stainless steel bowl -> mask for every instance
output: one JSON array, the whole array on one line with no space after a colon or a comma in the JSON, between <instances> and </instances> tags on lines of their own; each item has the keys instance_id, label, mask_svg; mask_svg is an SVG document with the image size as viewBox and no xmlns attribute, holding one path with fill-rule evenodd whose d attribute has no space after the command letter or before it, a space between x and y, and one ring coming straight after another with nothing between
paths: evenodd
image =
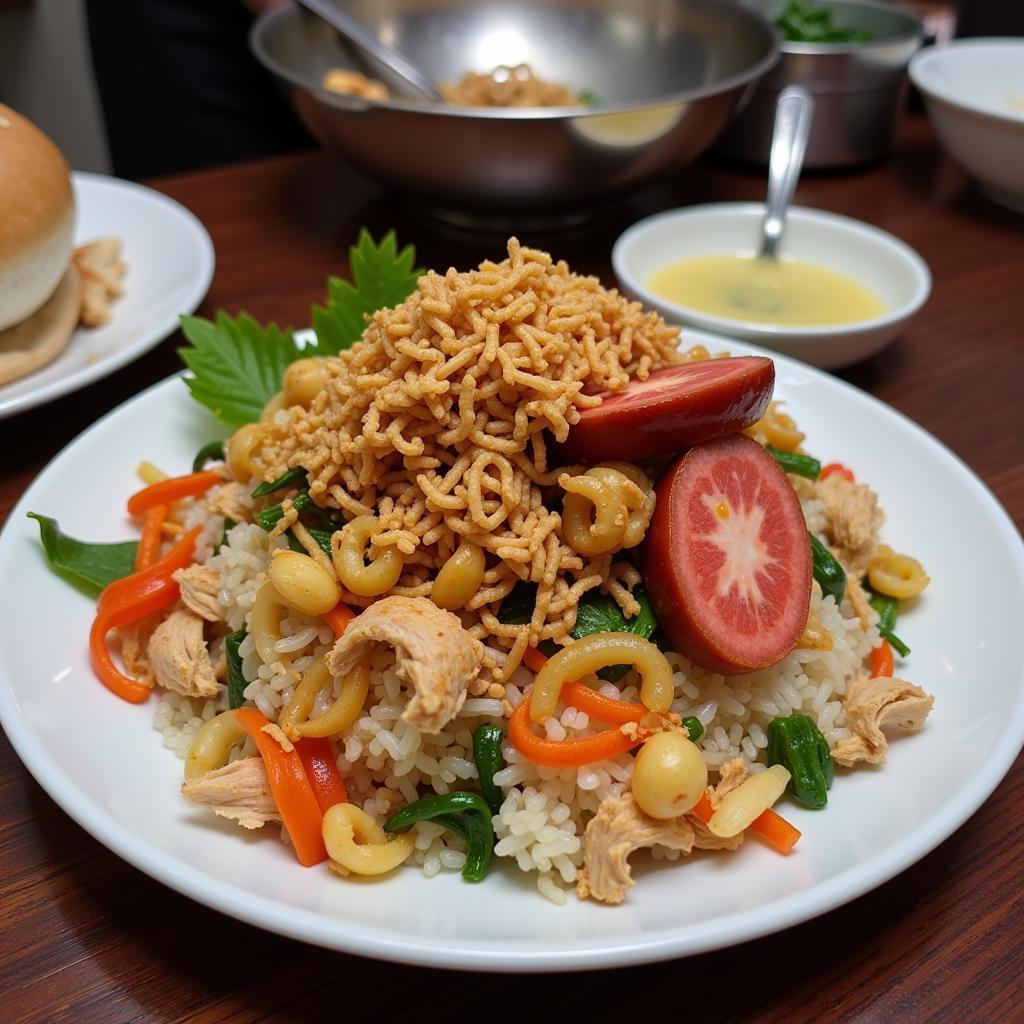
<instances>
[{"instance_id":1,"label":"stainless steel bowl","mask_svg":"<svg viewBox=\"0 0 1024 1024\"><path fill-rule=\"evenodd\" d=\"M861 29L873 35L872 42L843 44L781 43L781 57L773 69L759 82L747 107L717 142L716 151L735 158L762 163L768 160L775 105L780 90L797 83L812 91L816 102L814 120L805 160L806 168L825 168L852 165L882 158L889 152L906 85L906 69L911 56L920 47L924 34L922 22L915 15L889 5L858 0L816 0L817 4L832 11L837 24Z\"/></svg>"},{"instance_id":2,"label":"stainless steel bowl","mask_svg":"<svg viewBox=\"0 0 1024 1024\"><path fill-rule=\"evenodd\" d=\"M438 82L458 80L466 70L488 71L500 64L529 63L537 75L598 96L598 108L462 108L402 98L380 104L326 92L318 85L328 67L350 67L378 77L400 90L382 68L366 64L328 25L291 5L268 12L254 26L250 41L256 57L291 88L296 107L311 131L327 147L344 153L368 173L422 199L436 213L464 223L520 219L529 213L564 219L697 157L721 131L756 81L777 59L777 34L762 15L735 3L715 0L348 0L346 7Z\"/></svg>"}]
</instances>

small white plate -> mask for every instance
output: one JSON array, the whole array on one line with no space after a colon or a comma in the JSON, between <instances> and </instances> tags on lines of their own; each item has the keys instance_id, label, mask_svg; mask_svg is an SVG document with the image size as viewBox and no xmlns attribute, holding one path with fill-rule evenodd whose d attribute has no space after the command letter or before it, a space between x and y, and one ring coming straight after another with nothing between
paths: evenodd
<instances>
[{"instance_id":1,"label":"small white plate","mask_svg":"<svg viewBox=\"0 0 1024 1024\"><path fill-rule=\"evenodd\" d=\"M75 246L106 237L117 237L122 243L123 258L128 267L123 283L124 293L113 303L111 320L100 328L77 328L64 352L53 362L26 377L0 387L0 418L9 417L81 388L109 374L148 351L174 331L180 315L193 312L206 294L214 269L213 245L201 222L181 204L149 188L110 177L74 171L73 182L76 204Z\"/></svg>"},{"instance_id":2,"label":"small white plate","mask_svg":"<svg viewBox=\"0 0 1024 1024\"><path fill-rule=\"evenodd\" d=\"M776 357L777 393L807 435L807 448L824 460L842 461L878 490L887 515L886 541L919 557L934 581L915 608L900 619L899 632L914 650L899 672L935 695L936 706L921 734L893 739L886 766L837 773L827 809L812 812L787 801L782 811L804 834L792 856L782 857L753 841L734 855L698 855L669 866L634 857L637 885L618 908L575 900L557 908L537 893L534 880L499 859L483 884L465 884L457 873L427 880L419 869L404 868L380 880L340 880L322 866L303 870L270 830L250 835L180 798L182 766L151 727L152 707L125 704L102 687L90 669L86 642L95 603L47 569L29 510L55 515L74 536L100 541L132 536L123 500L138 487L133 468L145 457L172 471L187 470L195 451L218 429L207 413L193 402L180 378L162 382L124 404L86 431L46 468L14 509L0 537L0 580L17 580L28 599L6 602L0 633L0 720L16 751L40 784L74 819L115 853L177 891L247 922L285 935L358 955L450 968L514 971L595 969L683 956L744 942L831 910L895 876L943 841L981 805L1009 769L1024 739L1024 657L1018 619L1024 603L1024 549L1016 529L990 492L952 453L902 415L841 381L785 357ZM711 349L766 354L752 346L693 331L689 337Z\"/></svg>"},{"instance_id":3,"label":"small white plate","mask_svg":"<svg viewBox=\"0 0 1024 1024\"><path fill-rule=\"evenodd\" d=\"M693 206L664 212L639 221L624 232L613 246L612 263L624 293L661 313L668 321L748 340L822 368L835 369L868 357L892 342L929 297L932 279L926 263L915 251L894 236L861 221L816 209L791 206L787 218L781 254L836 271L865 285L880 298L886 310L881 316L855 323L804 327L777 325L719 317L674 303L651 291L648 283L655 272L677 261L711 255L756 250L765 206L757 203L718 203Z\"/></svg>"}]
</instances>

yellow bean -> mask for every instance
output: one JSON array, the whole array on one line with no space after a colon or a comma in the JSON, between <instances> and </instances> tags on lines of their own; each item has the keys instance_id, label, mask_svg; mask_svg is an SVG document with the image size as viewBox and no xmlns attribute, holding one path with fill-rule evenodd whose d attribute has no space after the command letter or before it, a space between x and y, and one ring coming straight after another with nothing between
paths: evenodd
<instances>
[{"instance_id":1,"label":"yellow bean","mask_svg":"<svg viewBox=\"0 0 1024 1024\"><path fill-rule=\"evenodd\" d=\"M287 408L289 404L283 391L279 391L266 403L261 412L260 417L260 423L266 423L273 419L276 413Z\"/></svg>"},{"instance_id":2,"label":"yellow bean","mask_svg":"<svg viewBox=\"0 0 1024 1024\"><path fill-rule=\"evenodd\" d=\"M678 355L678 361L684 363L710 360L710 354L707 348L702 345L696 345Z\"/></svg>"},{"instance_id":3,"label":"yellow bean","mask_svg":"<svg viewBox=\"0 0 1024 1024\"><path fill-rule=\"evenodd\" d=\"M216 715L204 724L195 735L186 755L184 767L184 777L186 781L193 780L227 764L231 748L242 743L248 733L237 723L233 709Z\"/></svg>"},{"instance_id":4,"label":"yellow bean","mask_svg":"<svg viewBox=\"0 0 1024 1024\"><path fill-rule=\"evenodd\" d=\"M400 833L389 840L383 829L372 817L350 803L340 803L333 806L325 813L322 828L324 842L330 859L354 874L370 876L383 874L396 868L410 856L415 847L415 835L411 832Z\"/></svg>"},{"instance_id":5,"label":"yellow bean","mask_svg":"<svg viewBox=\"0 0 1024 1024\"><path fill-rule=\"evenodd\" d=\"M562 534L568 545L579 553L593 556L610 552L621 544L628 522L628 509L618 489L611 486L605 481L586 474L575 476L564 474L559 479L559 484L567 493L563 502Z\"/></svg>"},{"instance_id":6,"label":"yellow bean","mask_svg":"<svg viewBox=\"0 0 1024 1024\"><path fill-rule=\"evenodd\" d=\"M535 680L531 696L531 719L538 724L555 713L562 685L567 681L580 679L610 665L629 664L635 666L642 678L641 701L650 710L661 713L668 712L674 695L672 667L660 650L647 640L630 633L605 632L593 634L575 641L557 652L547 661Z\"/></svg>"},{"instance_id":7,"label":"yellow bean","mask_svg":"<svg viewBox=\"0 0 1024 1024\"><path fill-rule=\"evenodd\" d=\"M698 801L706 788L708 779L706 763L698 747L681 732L662 732L652 736L643 743L635 759L631 782L632 792L639 807L651 817L663 820L677 817L689 811Z\"/></svg>"},{"instance_id":8,"label":"yellow bean","mask_svg":"<svg viewBox=\"0 0 1024 1024\"><path fill-rule=\"evenodd\" d=\"M366 563L368 543L380 530L379 520L372 516L358 516L332 536L332 560L342 585L354 594L366 597L374 597L385 593L397 584L402 572L404 562L400 552L395 547L389 547Z\"/></svg>"},{"instance_id":9,"label":"yellow bean","mask_svg":"<svg viewBox=\"0 0 1024 1024\"><path fill-rule=\"evenodd\" d=\"M876 591L887 596L897 598L906 598L914 596L922 592L930 581L921 564L913 557L889 552L871 560L868 571L868 578L872 588Z\"/></svg>"},{"instance_id":10,"label":"yellow bean","mask_svg":"<svg viewBox=\"0 0 1024 1024\"><path fill-rule=\"evenodd\" d=\"M269 569L269 578L281 599L290 607L305 614L314 616L321 615L335 607L342 594L337 583L326 569L308 555L293 551L287 551L273 557Z\"/></svg>"},{"instance_id":11,"label":"yellow bean","mask_svg":"<svg viewBox=\"0 0 1024 1024\"><path fill-rule=\"evenodd\" d=\"M311 357L298 360L290 364L284 373L283 382L283 391L288 403L292 405L300 405L308 409L314 399L325 387L329 377L326 367L326 360L322 357Z\"/></svg>"},{"instance_id":12,"label":"yellow bean","mask_svg":"<svg viewBox=\"0 0 1024 1024\"><path fill-rule=\"evenodd\" d=\"M259 424L247 424L235 432L227 443L226 450L226 462L233 478L244 483L249 481L257 474L251 458L253 451L262 438L262 431Z\"/></svg>"},{"instance_id":13,"label":"yellow bean","mask_svg":"<svg viewBox=\"0 0 1024 1024\"><path fill-rule=\"evenodd\" d=\"M735 789L724 796L708 822L708 828L713 834L722 838L730 838L745 830L757 818L777 801L784 791L790 779L790 772L781 765L775 765L762 772L751 776Z\"/></svg>"},{"instance_id":14,"label":"yellow bean","mask_svg":"<svg viewBox=\"0 0 1024 1024\"><path fill-rule=\"evenodd\" d=\"M150 485L160 482L169 478L169 474L151 462L147 461L141 461L136 470L138 476L145 484Z\"/></svg>"},{"instance_id":15,"label":"yellow bean","mask_svg":"<svg viewBox=\"0 0 1024 1024\"><path fill-rule=\"evenodd\" d=\"M306 672L280 716L279 723L289 738L334 736L348 728L358 717L365 703L369 688L369 667L367 661L360 662L341 682L341 691L333 704L321 715L310 718L318 694L333 681L324 656L320 656Z\"/></svg>"},{"instance_id":16,"label":"yellow bean","mask_svg":"<svg viewBox=\"0 0 1024 1024\"><path fill-rule=\"evenodd\" d=\"M472 542L463 540L452 555L445 562L434 581L430 595L435 604L442 608L453 611L463 609L471 598L478 592L482 583L485 570L485 558L483 550Z\"/></svg>"},{"instance_id":17,"label":"yellow bean","mask_svg":"<svg viewBox=\"0 0 1024 1024\"><path fill-rule=\"evenodd\" d=\"M769 408L762 419L743 432L760 442L784 451L795 452L804 439L804 434L798 430L793 419L781 410L779 401L770 402Z\"/></svg>"}]
</instances>

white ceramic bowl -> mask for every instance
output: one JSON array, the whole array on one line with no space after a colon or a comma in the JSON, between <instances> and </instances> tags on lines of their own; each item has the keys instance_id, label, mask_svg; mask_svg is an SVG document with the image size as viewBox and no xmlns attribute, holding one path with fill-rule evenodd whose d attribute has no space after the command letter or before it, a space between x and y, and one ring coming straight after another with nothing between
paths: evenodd
<instances>
[{"instance_id":1,"label":"white ceramic bowl","mask_svg":"<svg viewBox=\"0 0 1024 1024\"><path fill-rule=\"evenodd\" d=\"M1024 212L1024 39L961 39L947 45L922 50L911 62L909 72L911 79L924 96L929 116L943 144L952 156L978 184L982 191L996 202Z\"/></svg>"},{"instance_id":2,"label":"white ceramic bowl","mask_svg":"<svg viewBox=\"0 0 1024 1024\"><path fill-rule=\"evenodd\" d=\"M794 207L789 210L781 254L832 269L862 283L880 298L886 310L881 316L855 323L817 326L784 326L714 316L669 301L651 291L647 283L656 271L671 263L700 256L756 250L764 207L757 203L706 204L664 212L638 222L621 235L613 247L612 264L624 293L659 312L669 321L751 341L828 370L847 365L874 354L895 338L925 302L932 287L928 266L914 250L892 235L857 220L810 208Z\"/></svg>"}]
</instances>

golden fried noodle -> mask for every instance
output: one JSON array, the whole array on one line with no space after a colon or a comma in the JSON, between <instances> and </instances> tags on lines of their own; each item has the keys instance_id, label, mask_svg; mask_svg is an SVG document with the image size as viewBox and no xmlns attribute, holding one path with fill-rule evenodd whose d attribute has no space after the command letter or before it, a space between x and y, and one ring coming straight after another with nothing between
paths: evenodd
<instances>
[{"instance_id":1,"label":"golden fried noodle","mask_svg":"<svg viewBox=\"0 0 1024 1024\"><path fill-rule=\"evenodd\" d=\"M485 642L485 675L475 689L498 697L526 647L547 639L566 644L581 596L600 586L631 612L636 571L614 561L614 550L583 556L563 539L559 480L567 469L549 470L547 437L564 440L582 409L598 404L600 392L622 390L631 377L641 378L676 359L677 329L589 277L578 276L545 253L521 247L514 237L508 244L508 259L467 272L426 273L406 303L374 314L360 343L326 363L326 385L307 407L294 406L262 425L250 458L257 474L269 480L298 465L308 471L311 497L321 506L342 511L346 518L377 517L374 529L362 518L358 538L335 533L336 550L367 550L368 572L381 560L402 562L398 580L374 595L343 590L343 600L362 607L381 594L430 597L439 571L466 542L485 552L484 572L464 604L463 619L473 636ZM496 615L500 602L520 579L538 586L533 619L527 624L501 624ZM293 515L281 520L279 531L288 527Z\"/></svg>"}]
</instances>

